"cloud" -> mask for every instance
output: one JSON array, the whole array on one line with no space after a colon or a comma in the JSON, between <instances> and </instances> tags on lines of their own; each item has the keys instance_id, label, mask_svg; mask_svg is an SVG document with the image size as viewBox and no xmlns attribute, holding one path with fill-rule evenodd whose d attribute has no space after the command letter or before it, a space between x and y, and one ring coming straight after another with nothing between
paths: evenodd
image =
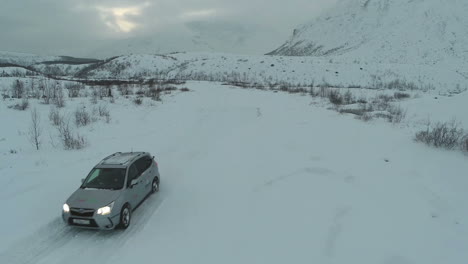
<instances>
[{"instance_id":1,"label":"cloud","mask_svg":"<svg viewBox=\"0 0 468 264\"><path fill-rule=\"evenodd\" d=\"M146 3L138 5L126 6L113 6L115 7L96 6L96 9L99 11L101 18L106 25L117 32L122 32L127 33L132 31L141 25L137 23L131 19L142 15L142 9L150 5L147 1Z\"/></svg>"},{"instance_id":2,"label":"cloud","mask_svg":"<svg viewBox=\"0 0 468 264\"><path fill-rule=\"evenodd\" d=\"M281 44L291 33L294 27L308 21L321 11L333 5L336 0L291 0L287 2L280 0L177 0L20 0L2 0L0 11L0 33L2 37L0 44L0 50L18 51L45 54L68 54L78 56L88 56L90 50L102 49L103 45L125 41L130 39L141 40L151 39L151 43L157 46L161 36L177 36L172 43L180 39L189 39L195 37L196 41L207 43L210 50L261 54ZM186 49L191 50L192 44L187 44ZM184 43L178 43L181 47Z\"/></svg>"},{"instance_id":3,"label":"cloud","mask_svg":"<svg viewBox=\"0 0 468 264\"><path fill-rule=\"evenodd\" d=\"M184 12L179 16L182 20L188 20L205 18L212 17L216 15L219 15L219 11L215 9L202 9L198 10L192 10Z\"/></svg>"}]
</instances>

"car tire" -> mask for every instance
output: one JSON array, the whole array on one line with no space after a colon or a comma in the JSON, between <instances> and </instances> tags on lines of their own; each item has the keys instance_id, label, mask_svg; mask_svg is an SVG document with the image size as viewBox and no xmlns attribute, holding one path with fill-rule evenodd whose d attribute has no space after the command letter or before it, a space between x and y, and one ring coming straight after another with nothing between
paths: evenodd
<instances>
[{"instance_id":1,"label":"car tire","mask_svg":"<svg viewBox=\"0 0 468 264\"><path fill-rule=\"evenodd\" d=\"M156 176L153 180L151 189L151 193L155 193L159 191L159 180Z\"/></svg>"},{"instance_id":2,"label":"car tire","mask_svg":"<svg viewBox=\"0 0 468 264\"><path fill-rule=\"evenodd\" d=\"M123 206L123 207L120 214L120 222L117 228L122 229L126 229L129 227L131 220L131 216L132 212L129 205L127 204Z\"/></svg>"}]
</instances>

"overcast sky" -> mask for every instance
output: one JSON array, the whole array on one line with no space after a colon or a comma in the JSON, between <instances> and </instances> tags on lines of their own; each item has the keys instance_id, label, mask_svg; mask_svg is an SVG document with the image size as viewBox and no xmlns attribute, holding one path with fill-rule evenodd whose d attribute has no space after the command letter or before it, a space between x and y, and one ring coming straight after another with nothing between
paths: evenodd
<instances>
[{"instance_id":1,"label":"overcast sky","mask_svg":"<svg viewBox=\"0 0 468 264\"><path fill-rule=\"evenodd\" d=\"M326 9L334 5L337 0L177 0L1 0L0 9L0 50L35 53L37 54L87 56L112 55L107 53L142 52L165 52L171 49L184 50L207 50L223 52L262 54L272 50L283 43L290 35L295 27L309 21Z\"/></svg>"}]
</instances>

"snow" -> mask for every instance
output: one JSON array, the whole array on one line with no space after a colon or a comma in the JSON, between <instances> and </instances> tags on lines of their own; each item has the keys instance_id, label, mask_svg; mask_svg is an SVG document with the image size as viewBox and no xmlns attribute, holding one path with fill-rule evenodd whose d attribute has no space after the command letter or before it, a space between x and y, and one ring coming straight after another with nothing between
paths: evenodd
<instances>
[{"instance_id":1,"label":"snow","mask_svg":"<svg viewBox=\"0 0 468 264\"><path fill-rule=\"evenodd\" d=\"M114 104L99 101L109 108L112 118L109 124L99 121L79 131L89 139L89 147L78 151L67 151L52 147L49 141L56 134L47 117L50 107L31 99L31 105L40 112L44 129L43 148L36 152L26 139L30 116L28 111L16 111L6 107L15 101L0 101L0 175L3 183L0 187L0 196L5 214L0 225L0 263L113 263L144 262L179 263L453 263L464 263L468 256L465 246L468 242L467 178L468 158L459 152L434 149L411 140L418 122L430 114L436 119L456 115L466 125L467 92L434 99L434 94L421 93L420 97L402 102L408 109L410 118L401 125L394 125L377 120L365 123L327 109L307 96L235 88L207 82L188 82L189 93L178 92L164 96L162 103L146 99L141 107L128 100L119 96ZM69 228L60 221L61 204L79 185L81 180L96 163L116 151L150 151L158 161L162 178L161 191L148 199L134 212L132 225L125 231L101 232ZM92 109L89 99L67 100L66 112L70 113L80 105Z\"/></svg>"}]
</instances>

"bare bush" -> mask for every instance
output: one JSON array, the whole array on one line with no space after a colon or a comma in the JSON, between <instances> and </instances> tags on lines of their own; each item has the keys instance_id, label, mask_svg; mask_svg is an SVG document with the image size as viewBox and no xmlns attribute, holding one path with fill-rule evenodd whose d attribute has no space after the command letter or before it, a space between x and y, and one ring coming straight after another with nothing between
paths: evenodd
<instances>
[{"instance_id":1,"label":"bare bush","mask_svg":"<svg viewBox=\"0 0 468 264\"><path fill-rule=\"evenodd\" d=\"M142 98L135 98L133 101L135 105L141 105L143 102Z\"/></svg>"},{"instance_id":2,"label":"bare bush","mask_svg":"<svg viewBox=\"0 0 468 264\"><path fill-rule=\"evenodd\" d=\"M151 98L156 101L161 101L161 93L162 89L153 87L150 87L147 92L147 96Z\"/></svg>"},{"instance_id":3,"label":"bare bush","mask_svg":"<svg viewBox=\"0 0 468 264\"><path fill-rule=\"evenodd\" d=\"M107 122L105 123L109 123L111 119L110 112L107 107L106 105L100 105L96 108L94 108L93 112L94 112L100 117L105 118L103 119Z\"/></svg>"},{"instance_id":4,"label":"bare bush","mask_svg":"<svg viewBox=\"0 0 468 264\"><path fill-rule=\"evenodd\" d=\"M102 117L110 115L106 105L99 105L98 110L97 108L98 112L97 110L99 116Z\"/></svg>"},{"instance_id":5,"label":"bare bush","mask_svg":"<svg viewBox=\"0 0 468 264\"><path fill-rule=\"evenodd\" d=\"M109 96L110 93L111 95L111 90L110 86L106 87L99 86L96 88L98 92L99 98L101 100L105 97Z\"/></svg>"},{"instance_id":6,"label":"bare bush","mask_svg":"<svg viewBox=\"0 0 468 264\"><path fill-rule=\"evenodd\" d=\"M361 98L360 96L358 100L357 98L357 102L361 104L367 104L368 102L366 97L365 96L361 96Z\"/></svg>"},{"instance_id":7,"label":"bare bush","mask_svg":"<svg viewBox=\"0 0 468 264\"><path fill-rule=\"evenodd\" d=\"M52 123L54 126L58 126L63 121L63 117L62 117L58 108L54 106L53 105L50 109L49 115L49 119Z\"/></svg>"},{"instance_id":8,"label":"bare bush","mask_svg":"<svg viewBox=\"0 0 468 264\"><path fill-rule=\"evenodd\" d=\"M406 116L406 110L402 109L401 106L395 106L393 105L388 108L389 115L388 120L388 121L392 123L401 123Z\"/></svg>"},{"instance_id":9,"label":"bare bush","mask_svg":"<svg viewBox=\"0 0 468 264\"><path fill-rule=\"evenodd\" d=\"M90 124L92 120L90 115L86 110L84 107L80 107L75 110L74 115L75 119L75 123L77 127L89 125Z\"/></svg>"},{"instance_id":10,"label":"bare bush","mask_svg":"<svg viewBox=\"0 0 468 264\"><path fill-rule=\"evenodd\" d=\"M31 112L31 124L29 130L29 139L31 143L37 149L35 150L39 150L41 143L42 128L40 122L40 116L35 107Z\"/></svg>"},{"instance_id":11,"label":"bare bush","mask_svg":"<svg viewBox=\"0 0 468 264\"><path fill-rule=\"evenodd\" d=\"M71 98L75 98L80 97L80 93L84 88L85 87L81 84L77 83L67 83L64 88L68 90L68 97Z\"/></svg>"},{"instance_id":12,"label":"bare bush","mask_svg":"<svg viewBox=\"0 0 468 264\"><path fill-rule=\"evenodd\" d=\"M191 90L189 88L185 87L184 87L180 89L180 91L184 92L188 92Z\"/></svg>"},{"instance_id":13,"label":"bare bush","mask_svg":"<svg viewBox=\"0 0 468 264\"><path fill-rule=\"evenodd\" d=\"M399 92L395 92L393 97L398 100L406 99L411 97L411 95L407 93Z\"/></svg>"},{"instance_id":14,"label":"bare bush","mask_svg":"<svg viewBox=\"0 0 468 264\"><path fill-rule=\"evenodd\" d=\"M343 97L339 91L337 90L330 90L328 94L328 97L331 103L337 106L338 105L342 105L344 101L343 98Z\"/></svg>"},{"instance_id":15,"label":"bare bush","mask_svg":"<svg viewBox=\"0 0 468 264\"><path fill-rule=\"evenodd\" d=\"M340 108L339 113L344 114L352 114L357 116L361 116L368 112L363 108L352 108L348 109L344 108L346 109L341 109Z\"/></svg>"},{"instance_id":16,"label":"bare bush","mask_svg":"<svg viewBox=\"0 0 468 264\"><path fill-rule=\"evenodd\" d=\"M343 103L346 104L352 104L356 103L356 100L354 96L350 90L348 89L346 93L343 96Z\"/></svg>"},{"instance_id":17,"label":"bare bush","mask_svg":"<svg viewBox=\"0 0 468 264\"><path fill-rule=\"evenodd\" d=\"M377 96L371 100L371 104L375 110L380 111L387 111L391 106L391 102L393 99L393 97L385 95L379 95Z\"/></svg>"},{"instance_id":18,"label":"bare bush","mask_svg":"<svg viewBox=\"0 0 468 264\"><path fill-rule=\"evenodd\" d=\"M122 96L130 95L130 93L129 86L126 84L122 84L124 85L119 85L118 88L118 90Z\"/></svg>"},{"instance_id":19,"label":"bare bush","mask_svg":"<svg viewBox=\"0 0 468 264\"><path fill-rule=\"evenodd\" d=\"M438 148L454 149L455 147L459 146L462 139L464 133L463 129L459 128L459 124L454 120L449 122L439 122L433 125L428 124L426 129L422 131L417 132L415 136L415 140Z\"/></svg>"},{"instance_id":20,"label":"bare bush","mask_svg":"<svg viewBox=\"0 0 468 264\"><path fill-rule=\"evenodd\" d=\"M417 84L413 82L404 80L402 79L395 79L391 81L383 81L381 77L376 75L371 75L372 83L372 87L378 89L393 89L402 91L407 90L428 90L433 89L433 85L429 85Z\"/></svg>"},{"instance_id":21,"label":"bare bush","mask_svg":"<svg viewBox=\"0 0 468 264\"><path fill-rule=\"evenodd\" d=\"M392 102L394 99L394 97L390 95L384 94L380 94L377 96L377 100L378 99L386 103Z\"/></svg>"},{"instance_id":22,"label":"bare bush","mask_svg":"<svg viewBox=\"0 0 468 264\"><path fill-rule=\"evenodd\" d=\"M468 134L466 134L461 141L461 145L462 151L467 152L468 152Z\"/></svg>"},{"instance_id":23,"label":"bare bush","mask_svg":"<svg viewBox=\"0 0 468 264\"><path fill-rule=\"evenodd\" d=\"M144 96L146 93L143 87L140 87L135 94L139 96Z\"/></svg>"},{"instance_id":24,"label":"bare bush","mask_svg":"<svg viewBox=\"0 0 468 264\"><path fill-rule=\"evenodd\" d=\"M91 103L93 104L97 104L98 100L98 99L100 95L98 88L94 87L91 90Z\"/></svg>"},{"instance_id":25,"label":"bare bush","mask_svg":"<svg viewBox=\"0 0 468 264\"><path fill-rule=\"evenodd\" d=\"M55 89L55 97L54 95L53 101L56 106L60 108L63 108L65 105L65 97L62 86L58 84L57 85Z\"/></svg>"},{"instance_id":26,"label":"bare bush","mask_svg":"<svg viewBox=\"0 0 468 264\"><path fill-rule=\"evenodd\" d=\"M372 115L369 113L364 113L363 115L356 117L359 119L363 121L367 122L373 119Z\"/></svg>"},{"instance_id":27,"label":"bare bush","mask_svg":"<svg viewBox=\"0 0 468 264\"><path fill-rule=\"evenodd\" d=\"M13 98L23 98L24 96L25 91L24 82L20 80L17 80L12 84L11 89L11 94Z\"/></svg>"},{"instance_id":28,"label":"bare bush","mask_svg":"<svg viewBox=\"0 0 468 264\"><path fill-rule=\"evenodd\" d=\"M45 105L46 104L50 104L50 100L53 98L53 88L52 90L50 83L49 85L49 81L42 81L40 85L40 91L41 89L43 94L42 97Z\"/></svg>"},{"instance_id":29,"label":"bare bush","mask_svg":"<svg viewBox=\"0 0 468 264\"><path fill-rule=\"evenodd\" d=\"M12 106L9 106L9 108L12 108L16 110L22 111L26 110L29 106L29 100L27 98L23 98L20 103L18 103Z\"/></svg>"},{"instance_id":30,"label":"bare bush","mask_svg":"<svg viewBox=\"0 0 468 264\"><path fill-rule=\"evenodd\" d=\"M309 94L312 98L313 96L313 98L318 96L319 95L318 91L316 91L312 83L312 87L310 87Z\"/></svg>"},{"instance_id":31,"label":"bare bush","mask_svg":"<svg viewBox=\"0 0 468 264\"><path fill-rule=\"evenodd\" d=\"M328 87L324 86L320 86L319 93L318 91L318 96L323 98L328 97L329 91L330 89Z\"/></svg>"},{"instance_id":32,"label":"bare bush","mask_svg":"<svg viewBox=\"0 0 468 264\"><path fill-rule=\"evenodd\" d=\"M87 144L87 140L81 135L77 132L74 132L72 127L69 124L69 120L65 121L62 121L58 127L57 125L57 129L59 133L59 137L61 142L65 150L81 149L84 148Z\"/></svg>"},{"instance_id":33,"label":"bare bush","mask_svg":"<svg viewBox=\"0 0 468 264\"><path fill-rule=\"evenodd\" d=\"M30 85L29 90L31 97L36 99L40 99L40 90L38 89L34 78L31 77L29 80Z\"/></svg>"}]
</instances>

